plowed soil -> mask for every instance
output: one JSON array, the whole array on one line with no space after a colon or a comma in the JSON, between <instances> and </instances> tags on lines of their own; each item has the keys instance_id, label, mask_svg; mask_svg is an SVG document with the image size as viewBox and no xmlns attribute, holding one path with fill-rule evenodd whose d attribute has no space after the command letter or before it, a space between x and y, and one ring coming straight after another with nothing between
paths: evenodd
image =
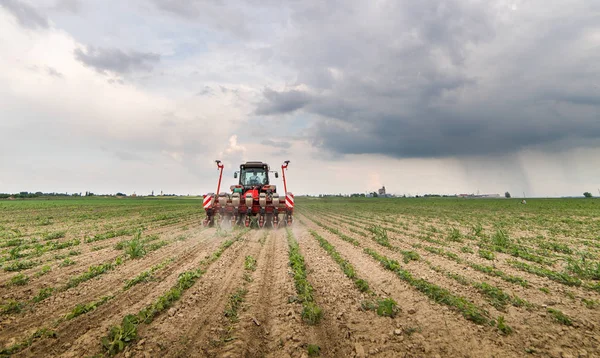
<instances>
[{"instance_id":1,"label":"plowed soil","mask_svg":"<svg viewBox=\"0 0 600 358\"><path fill-rule=\"evenodd\" d=\"M130 357L307 357L311 354L326 357L563 357L600 357L600 293L588 284L573 287L509 266L510 254L498 252L493 263L459 248L470 243L449 243L439 246L459 259L453 259L426 249L437 245L422 240L418 222L403 226L407 230L388 232L391 245L383 246L373 240L364 221L390 228L398 227L389 222L360 218L352 225L352 215L324 213L310 207L299 210L292 228L224 232L220 229L200 227L201 214L196 218L187 215L180 220L148 227L142 237L158 235L166 244L138 258L128 257L114 246L121 241L131 239L133 235L124 235L97 242L79 244L73 265L62 267L54 252L46 252L35 259L49 263L53 271L37 277L40 266L22 270L30 279L25 285L9 284L16 272L1 271L0 296L4 305L11 301L24 303L19 312L5 310L0 317L0 348L5 347L4 354L22 357L76 357L108 355L101 340L129 314L135 314L152 303L176 284L181 273L203 267L203 273L198 280L152 320L137 327L135 338L126 342L117 356ZM415 278L426 280L486 311L489 321L482 325L469 320L452 305L439 303L370 256L365 250L372 250L398 263ZM298 242L316 303L323 311L322 319L314 326L304 321L289 260L288 235ZM317 240L316 236L323 238L352 266L357 276L368 282L371 292L361 292ZM123 255L124 261L110 270L74 287L62 289L72 278L87 272L90 266L113 261ZM474 285L483 282L496 287L511 297L519 297L529 304L499 306ZM365 303L385 297L393 299L397 304L395 317L387 317L365 308ZM471 263L486 265L527 280L527 288L507 281L500 277L472 269ZM106 296L111 296L106 302L72 319L64 318L79 305L97 301ZM224 315L232 295L241 289L245 292L234 317ZM162 263L149 279L124 291L125 282ZM49 298L33 303L33 298L45 287L57 288ZM213 261L205 261L236 234L240 236ZM81 234L83 229L71 225L61 242ZM549 309L560 311L570 319L569 323L559 322ZM511 327L508 333L498 329L499 316ZM403 260L405 251L415 252L419 258L408 262ZM255 270L245 267L249 256L256 260ZM34 335L41 327L51 331L51 335ZM115 223L127 224L126 217L114 217ZM35 238L36 230L30 229L25 238ZM93 232L94 225L87 224L86 234ZM20 344L19 348L10 352L5 350ZM411 220L406 213L401 220Z\"/></svg>"}]
</instances>

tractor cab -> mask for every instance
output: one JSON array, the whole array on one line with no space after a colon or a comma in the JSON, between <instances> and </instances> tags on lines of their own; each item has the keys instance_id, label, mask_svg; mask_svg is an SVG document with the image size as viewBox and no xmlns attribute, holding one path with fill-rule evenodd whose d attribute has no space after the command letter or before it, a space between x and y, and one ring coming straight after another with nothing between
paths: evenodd
<instances>
[{"instance_id":1,"label":"tractor cab","mask_svg":"<svg viewBox=\"0 0 600 358\"><path fill-rule=\"evenodd\" d=\"M240 171L234 173L234 177L237 178L239 172L239 186L243 187L244 191L250 189L256 188L257 187L262 188L265 186L269 186L269 168L268 164L260 162L247 162L247 163L240 165ZM276 171L275 173L275 177L279 177Z\"/></svg>"}]
</instances>

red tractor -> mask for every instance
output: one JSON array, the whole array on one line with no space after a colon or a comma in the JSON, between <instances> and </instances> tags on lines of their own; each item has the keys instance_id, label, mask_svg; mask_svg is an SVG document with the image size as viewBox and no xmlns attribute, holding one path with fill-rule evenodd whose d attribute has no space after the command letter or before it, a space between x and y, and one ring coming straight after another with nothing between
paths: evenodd
<instances>
[{"instance_id":1,"label":"red tractor","mask_svg":"<svg viewBox=\"0 0 600 358\"><path fill-rule=\"evenodd\" d=\"M231 193L220 192L221 180L224 166L219 159L215 161L220 172L217 190L218 196L213 193L203 195L203 206L206 212L206 217L203 222L204 226L214 226L215 220L221 225L242 225L249 227L254 224L260 228L267 227L278 228L282 223L288 226L292 226L293 220L294 197L291 192L287 192L285 173L290 161L285 161L281 168L285 195L279 195L276 190L276 186L270 183L269 174L273 172L276 179L279 174L275 171L271 171L268 164L254 161L245 163L240 165L240 170L234 173L234 178L239 178L239 183L230 187Z\"/></svg>"}]
</instances>

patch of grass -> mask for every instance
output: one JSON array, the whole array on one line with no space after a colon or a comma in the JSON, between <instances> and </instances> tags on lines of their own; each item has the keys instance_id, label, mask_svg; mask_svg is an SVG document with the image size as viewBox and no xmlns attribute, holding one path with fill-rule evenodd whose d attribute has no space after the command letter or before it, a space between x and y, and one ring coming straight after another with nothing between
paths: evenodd
<instances>
[{"instance_id":1,"label":"patch of grass","mask_svg":"<svg viewBox=\"0 0 600 358\"><path fill-rule=\"evenodd\" d=\"M244 266L245 270L251 271L255 271L256 269L256 259L249 255L245 257L245 259Z\"/></svg>"},{"instance_id":2,"label":"patch of grass","mask_svg":"<svg viewBox=\"0 0 600 358\"><path fill-rule=\"evenodd\" d=\"M28 276L21 273L19 273L11 278L8 283L9 285L13 286L21 286L25 285L29 282L29 278Z\"/></svg>"},{"instance_id":3,"label":"patch of grass","mask_svg":"<svg viewBox=\"0 0 600 358\"><path fill-rule=\"evenodd\" d=\"M237 322L238 318L238 310L240 306L243 302L248 291L244 288L240 288L229 297L224 313L226 317L228 317L231 322Z\"/></svg>"},{"instance_id":4,"label":"patch of grass","mask_svg":"<svg viewBox=\"0 0 600 358\"><path fill-rule=\"evenodd\" d=\"M558 322L564 325L572 326L572 322L570 318L560 311L560 310L552 308L547 308L547 312L550 313L553 318Z\"/></svg>"},{"instance_id":5,"label":"patch of grass","mask_svg":"<svg viewBox=\"0 0 600 358\"><path fill-rule=\"evenodd\" d=\"M421 332L421 328L419 327L406 327L408 328L404 328L403 331L404 334L409 337L413 335L414 333Z\"/></svg>"},{"instance_id":6,"label":"patch of grass","mask_svg":"<svg viewBox=\"0 0 600 358\"><path fill-rule=\"evenodd\" d=\"M315 357L320 356L320 353L321 349L318 345L312 344L308 344L307 351L309 357Z\"/></svg>"}]
</instances>

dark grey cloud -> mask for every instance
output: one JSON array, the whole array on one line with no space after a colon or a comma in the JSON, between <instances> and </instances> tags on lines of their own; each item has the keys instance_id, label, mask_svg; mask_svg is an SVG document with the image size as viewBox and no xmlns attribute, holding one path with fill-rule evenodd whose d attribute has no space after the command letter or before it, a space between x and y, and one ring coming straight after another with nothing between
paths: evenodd
<instances>
[{"instance_id":1,"label":"dark grey cloud","mask_svg":"<svg viewBox=\"0 0 600 358\"><path fill-rule=\"evenodd\" d=\"M593 86L600 83L600 50L590 34L597 28L597 18L588 15L600 11L600 4L581 0L573 2L565 12L554 1L547 4L553 10L539 15L540 2L519 3L515 11L501 1L493 4L454 0L442 2L428 0L420 2L406 1L384 2L377 6L360 1L338 1L334 7L308 1L292 8L289 19L292 30L275 49L279 59L295 71L297 80L285 90L266 89L255 111L256 115L271 116L299 112L309 115L315 123L307 132L307 137L314 145L339 154L381 154L397 157L435 157L481 155L502 155L533 146L551 147L553 143L600 143L600 87Z\"/></svg>"},{"instance_id":2,"label":"dark grey cloud","mask_svg":"<svg viewBox=\"0 0 600 358\"><path fill-rule=\"evenodd\" d=\"M292 112L302 108L308 104L311 100L310 95L302 91L296 90L282 91L278 92L271 89L267 89L263 92L264 100L261 104L259 104L256 110L256 114L261 115L274 115Z\"/></svg>"},{"instance_id":3,"label":"dark grey cloud","mask_svg":"<svg viewBox=\"0 0 600 358\"><path fill-rule=\"evenodd\" d=\"M58 0L55 5L54 7L56 10L69 12L75 14L79 13L81 9L82 5L81 0Z\"/></svg>"},{"instance_id":4,"label":"dark grey cloud","mask_svg":"<svg viewBox=\"0 0 600 358\"><path fill-rule=\"evenodd\" d=\"M133 51L131 52L125 52L119 49L113 48L98 48L89 46L85 50L78 48L74 51L76 59L86 65L95 69L101 73L111 72L123 74L139 71L151 71L154 65L160 61L160 55L153 53L146 53Z\"/></svg>"},{"instance_id":5,"label":"dark grey cloud","mask_svg":"<svg viewBox=\"0 0 600 358\"><path fill-rule=\"evenodd\" d=\"M198 23L216 30L232 34L238 37L247 38L253 31L252 25L255 21L251 22L249 14L253 8L244 9L243 3L230 3L218 1L192 0L152 0L152 3L160 10L187 20Z\"/></svg>"},{"instance_id":6,"label":"dark grey cloud","mask_svg":"<svg viewBox=\"0 0 600 358\"><path fill-rule=\"evenodd\" d=\"M0 0L0 5L14 15L17 20L21 26L32 29L45 29L49 27L49 23L47 17L39 12L33 7L28 3L23 1L17 0Z\"/></svg>"},{"instance_id":7,"label":"dark grey cloud","mask_svg":"<svg viewBox=\"0 0 600 358\"><path fill-rule=\"evenodd\" d=\"M278 148L287 149L289 149L291 146L292 145L288 142L275 141L267 139L262 141L261 140L261 144Z\"/></svg>"}]
</instances>

